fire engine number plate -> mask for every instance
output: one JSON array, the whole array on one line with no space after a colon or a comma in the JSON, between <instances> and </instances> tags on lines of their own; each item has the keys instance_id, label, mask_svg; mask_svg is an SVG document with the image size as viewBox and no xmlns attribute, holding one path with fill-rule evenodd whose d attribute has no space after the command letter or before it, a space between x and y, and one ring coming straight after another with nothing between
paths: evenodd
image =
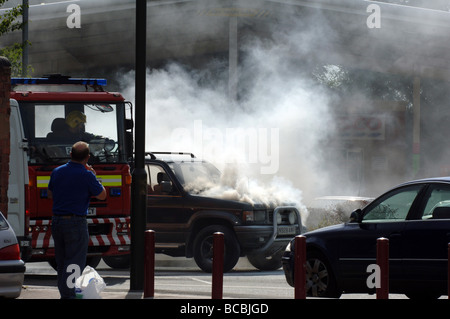
<instances>
[{"instance_id":1,"label":"fire engine number plate","mask_svg":"<svg viewBox=\"0 0 450 319\"><path fill-rule=\"evenodd\" d=\"M296 233L296 226L279 226L278 229L278 234L281 235L292 235Z\"/></svg>"},{"instance_id":2,"label":"fire engine number plate","mask_svg":"<svg viewBox=\"0 0 450 319\"><path fill-rule=\"evenodd\" d=\"M96 214L96 207L90 207L89 206L87 215L90 216L95 216Z\"/></svg>"}]
</instances>

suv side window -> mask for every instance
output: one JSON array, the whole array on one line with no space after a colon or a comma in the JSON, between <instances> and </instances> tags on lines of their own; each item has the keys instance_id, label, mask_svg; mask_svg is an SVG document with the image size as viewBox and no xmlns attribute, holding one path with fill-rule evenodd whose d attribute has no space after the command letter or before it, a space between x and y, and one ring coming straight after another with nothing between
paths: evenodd
<instances>
[{"instance_id":1,"label":"suv side window","mask_svg":"<svg viewBox=\"0 0 450 319\"><path fill-rule=\"evenodd\" d=\"M149 164L147 167L147 179L148 195L179 195L175 188L169 176L164 169L164 168L158 165Z\"/></svg>"},{"instance_id":2,"label":"suv side window","mask_svg":"<svg viewBox=\"0 0 450 319\"><path fill-rule=\"evenodd\" d=\"M363 218L363 222L378 222L401 221L405 220L412 205L417 195L422 187L421 185L415 185L413 186L405 187L391 192L387 194L375 203L367 207Z\"/></svg>"},{"instance_id":3,"label":"suv side window","mask_svg":"<svg viewBox=\"0 0 450 319\"><path fill-rule=\"evenodd\" d=\"M423 219L450 219L450 185L433 185L430 190L428 200L421 217Z\"/></svg>"}]
</instances>

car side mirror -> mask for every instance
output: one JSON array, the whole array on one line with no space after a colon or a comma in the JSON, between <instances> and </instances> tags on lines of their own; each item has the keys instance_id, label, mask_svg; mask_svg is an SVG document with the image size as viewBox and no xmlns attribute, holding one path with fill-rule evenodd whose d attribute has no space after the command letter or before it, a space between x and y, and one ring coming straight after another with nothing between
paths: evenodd
<instances>
[{"instance_id":1,"label":"car side mirror","mask_svg":"<svg viewBox=\"0 0 450 319\"><path fill-rule=\"evenodd\" d=\"M362 210L360 209L356 209L351 213L349 222L352 223L361 223L362 221Z\"/></svg>"}]
</instances>

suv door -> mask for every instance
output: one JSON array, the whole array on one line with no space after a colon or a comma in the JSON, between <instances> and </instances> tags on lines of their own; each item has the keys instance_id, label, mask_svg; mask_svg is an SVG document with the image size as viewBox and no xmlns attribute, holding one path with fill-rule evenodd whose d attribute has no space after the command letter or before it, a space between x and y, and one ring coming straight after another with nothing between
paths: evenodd
<instances>
[{"instance_id":1,"label":"suv door","mask_svg":"<svg viewBox=\"0 0 450 319\"><path fill-rule=\"evenodd\" d=\"M184 211L183 198L181 192L177 189L176 185L171 179L170 175L163 166L155 164L147 164L147 176L148 180L147 185L147 228L155 231L157 246L163 246L170 243L170 248L175 248L179 246L178 244L184 244L185 240L184 235L187 222L189 218ZM176 246L171 244L177 243Z\"/></svg>"}]
</instances>

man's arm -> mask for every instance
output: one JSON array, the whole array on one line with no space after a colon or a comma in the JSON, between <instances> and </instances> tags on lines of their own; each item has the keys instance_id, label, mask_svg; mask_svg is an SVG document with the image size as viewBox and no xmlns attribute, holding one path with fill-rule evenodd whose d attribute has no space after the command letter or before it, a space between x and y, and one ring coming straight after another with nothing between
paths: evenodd
<instances>
[{"instance_id":1,"label":"man's arm","mask_svg":"<svg viewBox=\"0 0 450 319\"><path fill-rule=\"evenodd\" d=\"M102 186L103 189L102 190L100 194L94 197L100 200L105 200L107 196L105 188Z\"/></svg>"},{"instance_id":2,"label":"man's arm","mask_svg":"<svg viewBox=\"0 0 450 319\"><path fill-rule=\"evenodd\" d=\"M102 190L99 195L95 196L94 197L100 200L105 200L107 196L105 188L101 184ZM93 167L90 165L86 163L85 166L86 167L88 171L92 172L95 177L96 175L96 173Z\"/></svg>"}]
</instances>

